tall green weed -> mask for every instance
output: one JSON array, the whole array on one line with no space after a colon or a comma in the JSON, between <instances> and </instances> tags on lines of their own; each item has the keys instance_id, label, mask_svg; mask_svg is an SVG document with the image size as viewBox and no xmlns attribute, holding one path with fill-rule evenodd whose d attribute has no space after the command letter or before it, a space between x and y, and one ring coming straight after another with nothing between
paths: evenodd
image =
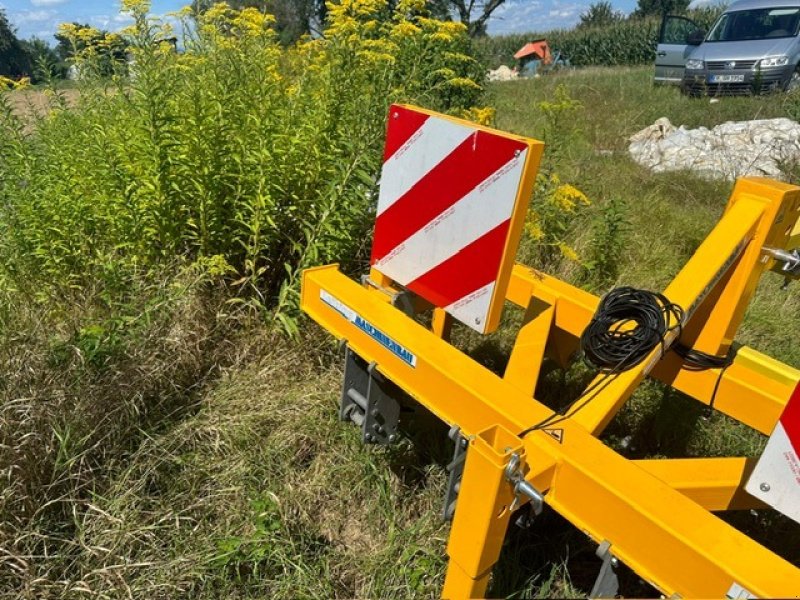
<instances>
[{"instance_id":1,"label":"tall green weed","mask_svg":"<svg viewBox=\"0 0 800 600\"><path fill-rule=\"evenodd\" d=\"M49 112L31 123L14 114L8 93L0 97L0 284L38 303L96 285L123 295L132 278L153 276L177 258L211 264L240 287L240 297L268 308L287 331L295 330L297 276L302 267L337 260L348 266L363 260L371 230L386 111L392 101L415 102L436 110L459 113L475 106L481 95L480 72L463 25L428 18L422 1L348 0L330 6L329 25L322 39L307 39L286 50L280 45L272 18L253 9L234 11L225 4L216 4L195 21L188 10L180 14L184 22L180 53L167 40L173 33L166 24L148 16L148 2L127 0L123 7L136 21L122 34L131 47L132 64L116 64L112 79L94 51L78 51L76 61L82 77L75 106L65 107L54 92ZM85 34L66 25L61 33L76 36Z\"/></svg>"}]
</instances>

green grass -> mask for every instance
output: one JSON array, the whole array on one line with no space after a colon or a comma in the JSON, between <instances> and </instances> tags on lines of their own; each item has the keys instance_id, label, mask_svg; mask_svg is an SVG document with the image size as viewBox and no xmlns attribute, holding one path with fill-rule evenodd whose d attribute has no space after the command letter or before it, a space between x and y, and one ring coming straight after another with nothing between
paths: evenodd
<instances>
[{"instance_id":1,"label":"green grass","mask_svg":"<svg viewBox=\"0 0 800 600\"><path fill-rule=\"evenodd\" d=\"M0 558L0 592L8 597L135 598L323 598L436 596L444 578L448 527L439 518L449 456L443 427L428 423L415 438L388 449L363 448L353 427L337 422L341 367L329 336L308 322L298 343L282 342L255 325L225 342L212 377L196 393L191 410L141 433L138 443L104 468L106 480L93 482L93 500L64 517L65 539L27 544L21 538L1 545L12 554ZM571 223L570 240L582 255L592 251L593 227L607 202L618 199L628 222L616 276L599 280L566 260L552 264L553 272L598 293L620 283L658 289L670 281L719 218L732 184L700 180L687 173L652 175L628 158L625 138L664 115L677 125L712 126L725 120L783 116L787 110L782 97L724 99L717 104L685 98L672 88L652 88L650 69L635 69L594 69L496 85L489 90L499 128L527 135L550 137L543 167L583 190L594 203ZM631 457L758 454L764 439L720 414L707 419L698 404L648 381L613 422L603 438L615 448L629 434ZM599 567L593 544L561 517L548 511L527 531L512 527L489 593L503 597L581 597L587 595ZM797 288L781 291L777 275L763 280L738 339L794 366L800 365L800 304ZM794 561L800 560L799 528L782 519L744 512L725 517ZM459 333L458 340L469 352L496 371L501 371L520 311L508 311L505 329L487 339ZM554 129L537 108L537 103L552 98L559 84L584 105L574 118ZM554 401L585 381L586 371L576 367L565 375L550 369L541 386L542 399ZM211 368L193 346L189 319L160 332L169 340L179 338L203 372ZM623 572L623 592L629 596L655 594L632 573ZM67 470L81 443L59 431ZM154 347L161 361L185 351L171 343ZM68 347L94 348L89 330ZM536 256L528 241L519 255ZM230 307L214 307L220 320ZM124 388L124 373L115 380Z\"/></svg>"}]
</instances>

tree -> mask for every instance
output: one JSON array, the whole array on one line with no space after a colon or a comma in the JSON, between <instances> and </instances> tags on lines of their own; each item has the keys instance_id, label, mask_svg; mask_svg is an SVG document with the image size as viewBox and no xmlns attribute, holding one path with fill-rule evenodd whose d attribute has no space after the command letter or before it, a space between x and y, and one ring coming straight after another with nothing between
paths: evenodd
<instances>
[{"instance_id":1,"label":"tree","mask_svg":"<svg viewBox=\"0 0 800 600\"><path fill-rule=\"evenodd\" d=\"M276 20L276 29L282 42L287 45L293 43L303 35L322 30L327 17L327 6L325 0L227 0L228 5L235 9L254 7L273 15ZM504 4L505 0L426 0L427 7L432 17L442 20L450 20L455 16L467 27L471 36L485 35L488 21L494 12ZM195 14L201 14L213 4L215 0L192 0L191 6ZM387 0L387 14L391 12L396 4L396 0Z\"/></svg>"},{"instance_id":2,"label":"tree","mask_svg":"<svg viewBox=\"0 0 800 600\"><path fill-rule=\"evenodd\" d=\"M582 28L607 26L622 21L625 15L622 12L614 10L610 2L606 0L601 0L590 5L587 10L580 15L580 22L577 27Z\"/></svg>"},{"instance_id":3,"label":"tree","mask_svg":"<svg viewBox=\"0 0 800 600\"><path fill-rule=\"evenodd\" d=\"M41 39L33 36L30 40L22 41L21 44L29 59L32 70L32 81L37 84L46 77L48 73L54 76L61 77L65 77L65 70L63 64L57 52L48 43Z\"/></svg>"},{"instance_id":4,"label":"tree","mask_svg":"<svg viewBox=\"0 0 800 600\"><path fill-rule=\"evenodd\" d=\"M16 32L8 20L4 10L0 7L0 75L13 78L17 78L30 75L32 70L30 59L19 39L16 36Z\"/></svg>"},{"instance_id":5,"label":"tree","mask_svg":"<svg viewBox=\"0 0 800 600\"><path fill-rule=\"evenodd\" d=\"M68 28L73 33L69 36L61 29L55 36L57 42L56 51L63 64L67 63L75 54L79 54L89 49L94 49L100 59L98 63L100 67L102 75L110 75L114 70L115 64L125 63L128 45L124 38L118 34L96 29L86 24L74 22L70 25L62 25L62 28Z\"/></svg>"},{"instance_id":6,"label":"tree","mask_svg":"<svg viewBox=\"0 0 800 600\"><path fill-rule=\"evenodd\" d=\"M485 35L488 21L492 15L498 8L504 4L505 0L484 0L482 3L475 0L434 0L434 4L438 3L443 4L448 8L447 13L455 13L459 19L468 29L469 35L475 37Z\"/></svg>"},{"instance_id":7,"label":"tree","mask_svg":"<svg viewBox=\"0 0 800 600\"><path fill-rule=\"evenodd\" d=\"M685 13L689 6L690 0L638 0L637 8L631 15L635 17L656 16L662 16L668 14L680 14Z\"/></svg>"}]
</instances>

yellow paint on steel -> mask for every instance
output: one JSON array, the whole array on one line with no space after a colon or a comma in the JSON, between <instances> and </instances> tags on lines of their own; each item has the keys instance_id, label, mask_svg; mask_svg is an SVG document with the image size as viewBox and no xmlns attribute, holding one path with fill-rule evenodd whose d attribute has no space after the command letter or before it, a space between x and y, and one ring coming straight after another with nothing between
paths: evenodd
<instances>
[{"instance_id":1,"label":"yellow paint on steel","mask_svg":"<svg viewBox=\"0 0 800 600\"><path fill-rule=\"evenodd\" d=\"M446 341L450 340L453 318L442 308L436 306L433 310L431 329L436 335Z\"/></svg>"},{"instance_id":2,"label":"yellow paint on steel","mask_svg":"<svg viewBox=\"0 0 800 600\"><path fill-rule=\"evenodd\" d=\"M489 573L499 554L508 519L511 486L502 473L512 450L528 461L526 479L544 494L546 502L594 540L610 542L612 553L667 595L687 597L723 597L736 585L759 597L788 597L800 591L800 570L707 511L748 504L740 489L750 465L745 459L630 461L616 453L592 435L601 430L648 373L708 404L716 379L720 379L715 407L763 431L770 431L798 380L798 371L750 350L741 350L725 373L687 371L673 353L660 360L660 348L638 367L616 377L579 411L520 439L518 433L554 413L530 395L537 377L523 372L526 358L536 372L548 344L563 362L596 308L598 298L552 278L517 265L506 290L509 299L529 309L519 348L514 349L506 376L502 379L387 302L382 285L361 287L330 266L304 271L301 299L303 309L382 373L445 422L457 426L471 442L448 548L450 560L445 586L446 595L453 598L484 595ZM787 241L790 232L772 226L783 210L800 208L795 189L758 180L739 185L723 219L665 291L668 298L687 309L698 336L712 345L728 343L743 311L742 299L751 296L755 276L769 265L761 257L761 244ZM703 306L706 297L717 299L723 318Z\"/></svg>"},{"instance_id":3,"label":"yellow paint on steel","mask_svg":"<svg viewBox=\"0 0 800 600\"><path fill-rule=\"evenodd\" d=\"M377 363L379 371L432 411L440 419L449 424L458 424L465 436L474 435L495 425L501 425L512 431L519 431L527 425L549 416L553 412L543 405L531 401L510 384L480 366L458 349L438 337L419 323L380 299L380 292L365 289L338 271L337 264L304 270L300 302L303 310L338 339L345 339L358 356ZM362 326L353 322L322 298L327 293L348 309L357 313ZM396 344L413 352L417 359L416 366L411 366L386 344ZM363 328L380 330L369 336Z\"/></svg>"},{"instance_id":4,"label":"yellow paint on steel","mask_svg":"<svg viewBox=\"0 0 800 600\"><path fill-rule=\"evenodd\" d=\"M732 365L721 376L718 370L693 371L681 368L681 360L671 352L655 366L650 375L705 404L709 404L718 377L720 381L714 405L716 409L765 434L770 434L800 379L800 371L743 345L737 351ZM549 301L557 297L554 325L551 337L558 332L574 340L573 347L577 350L577 338L592 318L600 299L581 289L517 263L512 275L508 299L516 304L525 306L531 296Z\"/></svg>"},{"instance_id":5,"label":"yellow paint on steel","mask_svg":"<svg viewBox=\"0 0 800 600\"><path fill-rule=\"evenodd\" d=\"M741 206L759 207L762 212L748 245L727 278L711 292L697 311L697 318L685 328L683 338L691 347L710 354L723 355L728 352L761 276L771 259L764 253L763 247L784 247L800 212L800 188L772 180L761 178L744 178L737 181L725 212L715 231L719 230L725 236L726 227L722 227L723 223L732 222L731 215L741 212ZM731 240L736 238L735 229L731 228L729 232Z\"/></svg>"},{"instance_id":6,"label":"yellow paint on steel","mask_svg":"<svg viewBox=\"0 0 800 600\"><path fill-rule=\"evenodd\" d=\"M504 379L529 396L533 396L537 382L555 312L554 306L533 298L526 312L523 324L517 337L504 373Z\"/></svg>"},{"instance_id":7,"label":"yellow paint on steel","mask_svg":"<svg viewBox=\"0 0 800 600\"><path fill-rule=\"evenodd\" d=\"M517 435L501 426L494 426L471 437L461 481L458 502L447 547L450 558L444 588L442 594L444 598L484 598L490 574L500 552L506 533L514 497L504 472L511 455L516 453L524 467L524 450Z\"/></svg>"},{"instance_id":8,"label":"yellow paint on steel","mask_svg":"<svg viewBox=\"0 0 800 600\"><path fill-rule=\"evenodd\" d=\"M677 594L685 598L723 598L735 582L759 598L792 597L800 588L800 570L709 512L633 462L623 458L570 420L563 423L562 444L547 436L532 435L525 438L526 453L532 471L536 471L536 459L555 460L556 470L545 501L580 530L586 532L597 542L610 541L612 553L667 596Z\"/></svg>"},{"instance_id":9,"label":"yellow paint on steel","mask_svg":"<svg viewBox=\"0 0 800 600\"><path fill-rule=\"evenodd\" d=\"M793 229L790 237L786 244L786 249L792 250L800 247L800 218L798 218Z\"/></svg>"},{"instance_id":10,"label":"yellow paint on steel","mask_svg":"<svg viewBox=\"0 0 800 600\"><path fill-rule=\"evenodd\" d=\"M685 597L722 597L734 581L765 597L785 596L800 588L800 571L719 519L636 464L616 454L572 419L559 424L561 443L543 431L535 431L523 440L530 467L529 480L541 491L550 490L544 500L596 540L610 540L613 553L667 594L679 593ZM497 425L513 433L550 415L552 411L477 363L405 315L375 297L379 292L366 290L329 266L303 272L302 307L337 338L345 338L356 353L368 361L376 361L380 371L448 424L457 424L468 438ZM471 546L490 547L481 536L486 526L477 516L472 526L460 528L464 536L451 537L450 554L462 566L470 561L455 556L462 548L466 553ZM414 353L415 367L388 348L396 343ZM341 304L339 311L321 299L327 293ZM342 313L342 307L364 321L360 326ZM459 501L455 518L471 514ZM482 561L497 559L484 552ZM492 489L485 491L495 501Z\"/></svg>"},{"instance_id":11,"label":"yellow paint on steel","mask_svg":"<svg viewBox=\"0 0 800 600\"><path fill-rule=\"evenodd\" d=\"M684 308L688 323L682 327L685 332L694 322L693 317L695 309L703 304L706 296L725 275L730 267L742 258L741 253L746 244L750 242L763 216L763 208L760 202L750 202L745 200L734 204L664 291L666 298ZM583 402L585 406L572 418L593 433L600 433L623 405L645 377L661 359L664 351L660 345L653 349L645 360L638 365L612 378ZM681 329L677 327L664 343L668 346L677 339ZM600 374L590 385L594 388L608 375Z\"/></svg>"},{"instance_id":12,"label":"yellow paint on steel","mask_svg":"<svg viewBox=\"0 0 800 600\"><path fill-rule=\"evenodd\" d=\"M749 372L757 374L781 386L786 389L794 389L800 381L800 370L799 370L746 346L742 346L737 350L736 359L736 364L748 369Z\"/></svg>"},{"instance_id":13,"label":"yellow paint on steel","mask_svg":"<svg viewBox=\"0 0 800 600\"><path fill-rule=\"evenodd\" d=\"M713 511L722 511L732 509L744 509L767 508L765 504L747 493L743 488L757 460L753 458L692 458L635 460L635 464L706 509Z\"/></svg>"}]
</instances>

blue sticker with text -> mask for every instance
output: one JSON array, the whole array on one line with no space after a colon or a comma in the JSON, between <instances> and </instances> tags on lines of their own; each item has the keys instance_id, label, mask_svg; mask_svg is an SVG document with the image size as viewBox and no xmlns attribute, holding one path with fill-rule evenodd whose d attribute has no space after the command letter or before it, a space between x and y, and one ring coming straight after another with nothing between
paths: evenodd
<instances>
[{"instance_id":1,"label":"blue sticker with text","mask_svg":"<svg viewBox=\"0 0 800 600\"><path fill-rule=\"evenodd\" d=\"M339 300L324 290L320 290L320 299L365 333L371 337L407 364L413 367L416 366L417 358L413 353L366 320Z\"/></svg>"}]
</instances>

